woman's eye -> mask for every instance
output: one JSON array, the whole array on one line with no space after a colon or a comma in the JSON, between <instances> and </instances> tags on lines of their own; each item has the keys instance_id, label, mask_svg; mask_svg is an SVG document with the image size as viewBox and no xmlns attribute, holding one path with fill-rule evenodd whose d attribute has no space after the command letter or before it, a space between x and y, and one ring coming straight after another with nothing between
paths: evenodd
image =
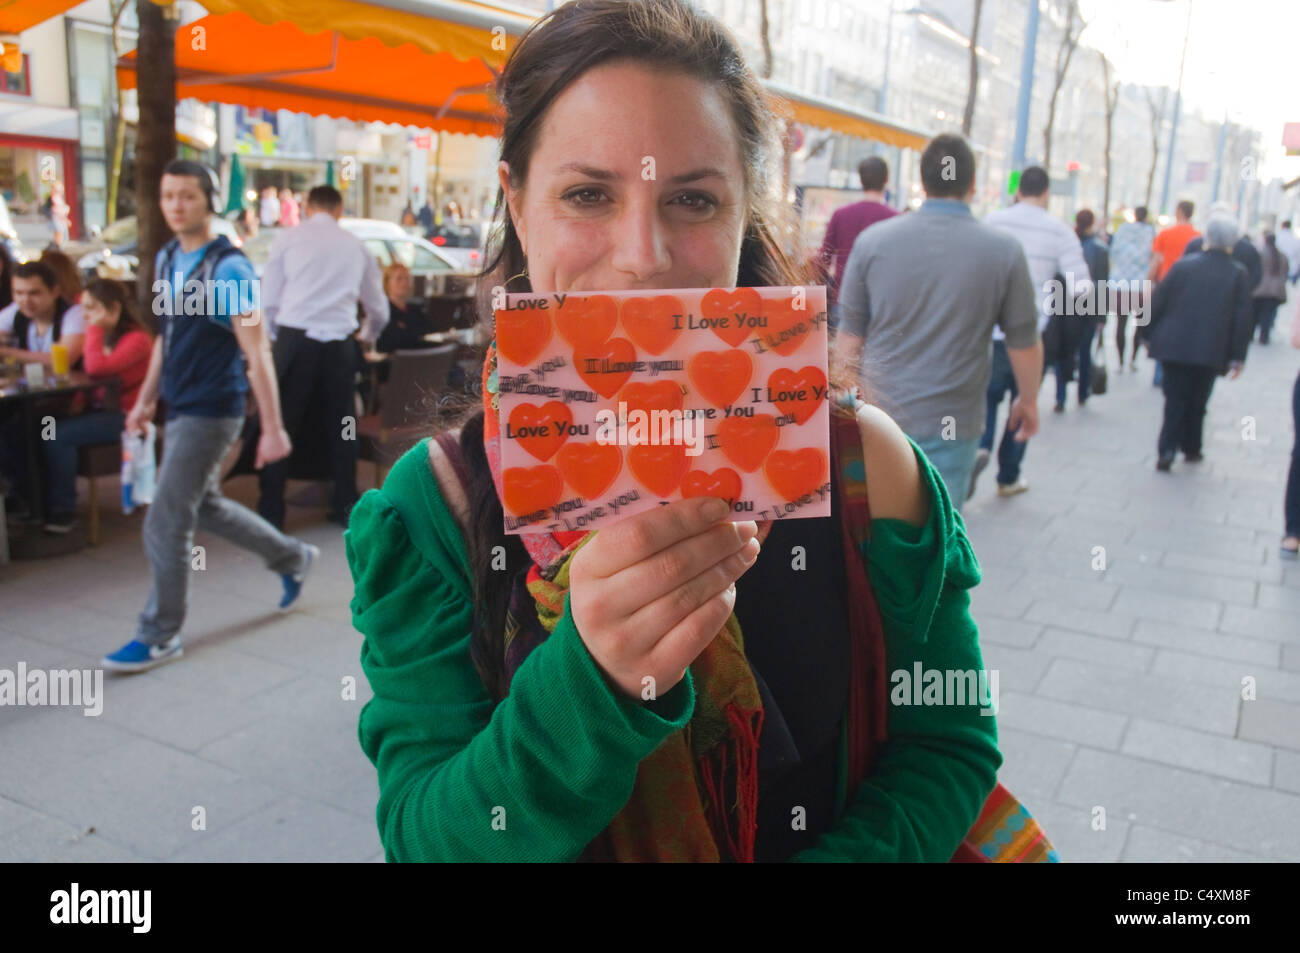
<instances>
[{"instance_id":1,"label":"woman's eye","mask_svg":"<svg viewBox=\"0 0 1300 953\"><path fill-rule=\"evenodd\" d=\"M691 210L701 211L711 209L717 206L717 201L709 195L702 193L695 193L693 192L680 194L674 201Z\"/></svg>"},{"instance_id":2,"label":"woman's eye","mask_svg":"<svg viewBox=\"0 0 1300 953\"><path fill-rule=\"evenodd\" d=\"M599 204L604 198L604 194L599 189L591 188L580 188L570 191L564 195L564 200L573 204L581 206L589 206Z\"/></svg>"}]
</instances>

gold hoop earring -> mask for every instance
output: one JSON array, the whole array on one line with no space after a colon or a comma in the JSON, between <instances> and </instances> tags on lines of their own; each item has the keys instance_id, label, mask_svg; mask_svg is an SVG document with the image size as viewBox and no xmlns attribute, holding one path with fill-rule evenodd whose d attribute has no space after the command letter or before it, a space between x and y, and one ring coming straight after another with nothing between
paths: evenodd
<instances>
[{"instance_id":1,"label":"gold hoop earring","mask_svg":"<svg viewBox=\"0 0 1300 953\"><path fill-rule=\"evenodd\" d=\"M518 278L524 277L528 277L527 266L525 263L524 270L517 274L507 279L505 283L508 284Z\"/></svg>"}]
</instances>

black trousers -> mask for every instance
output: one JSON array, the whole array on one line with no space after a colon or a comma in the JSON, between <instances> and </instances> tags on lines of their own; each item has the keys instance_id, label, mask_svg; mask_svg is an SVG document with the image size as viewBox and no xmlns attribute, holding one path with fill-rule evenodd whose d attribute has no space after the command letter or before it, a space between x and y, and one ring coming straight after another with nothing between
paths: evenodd
<instances>
[{"instance_id":1,"label":"black trousers","mask_svg":"<svg viewBox=\"0 0 1300 953\"><path fill-rule=\"evenodd\" d=\"M1203 424L1206 408L1217 374L1215 369L1198 365L1162 362L1163 370L1162 387L1165 397L1163 425L1158 440L1158 452L1161 457L1171 457L1180 449L1187 455L1198 455L1202 449Z\"/></svg>"},{"instance_id":2,"label":"black trousers","mask_svg":"<svg viewBox=\"0 0 1300 953\"><path fill-rule=\"evenodd\" d=\"M283 422L291 438L297 446L311 429L323 430L330 449L330 467L332 479L331 516L346 518L357 498L356 471L359 449L355 433L355 344L350 338L324 342L311 339L300 329L280 327L272 348L279 389ZM286 459L261 468L259 514L278 528L283 528L285 487L290 462Z\"/></svg>"}]
</instances>

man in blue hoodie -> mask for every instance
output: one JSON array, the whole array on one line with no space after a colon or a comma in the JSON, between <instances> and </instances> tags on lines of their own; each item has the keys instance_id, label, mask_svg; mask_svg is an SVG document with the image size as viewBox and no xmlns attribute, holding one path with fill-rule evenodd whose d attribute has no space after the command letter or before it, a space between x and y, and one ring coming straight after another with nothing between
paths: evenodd
<instances>
[{"instance_id":1,"label":"man in blue hoodie","mask_svg":"<svg viewBox=\"0 0 1300 953\"><path fill-rule=\"evenodd\" d=\"M216 206L217 181L208 167L185 159L168 164L159 187L163 216L175 235L156 258L153 309L161 328L139 396L125 423L126 432L139 433L154 416L160 391L167 410L165 451L143 531L145 550L153 570L153 590L139 620L136 638L101 661L106 670L141 672L182 655L179 633L185 616L195 528L203 528L259 555L283 582L282 611L296 602L306 573L320 552L317 548L285 535L256 514L220 494L221 462L238 438L244 422L246 394L251 386L263 422L256 467L288 457L292 447L282 422L277 385L266 329L259 313L257 277L246 257L223 236L213 236L209 219Z\"/></svg>"}]
</instances>

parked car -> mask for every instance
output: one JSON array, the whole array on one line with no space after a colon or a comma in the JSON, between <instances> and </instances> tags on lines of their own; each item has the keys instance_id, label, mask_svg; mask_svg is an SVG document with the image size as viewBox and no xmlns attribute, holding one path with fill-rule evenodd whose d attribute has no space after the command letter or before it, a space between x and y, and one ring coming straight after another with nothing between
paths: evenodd
<instances>
[{"instance_id":1,"label":"parked car","mask_svg":"<svg viewBox=\"0 0 1300 953\"><path fill-rule=\"evenodd\" d=\"M63 251L75 260L83 277L88 279L96 276L98 266L105 263L109 264L115 272L120 273L124 266L133 275L138 268L138 224L135 215L116 220L89 240L65 243ZM232 223L221 217L213 216L210 221L213 233L224 235L234 244L239 245L241 241Z\"/></svg>"},{"instance_id":2,"label":"parked car","mask_svg":"<svg viewBox=\"0 0 1300 953\"><path fill-rule=\"evenodd\" d=\"M447 256L458 262L462 267L476 272L481 269L483 262L482 237L479 228L472 224L455 224L446 223L433 227L427 239Z\"/></svg>"}]
</instances>

